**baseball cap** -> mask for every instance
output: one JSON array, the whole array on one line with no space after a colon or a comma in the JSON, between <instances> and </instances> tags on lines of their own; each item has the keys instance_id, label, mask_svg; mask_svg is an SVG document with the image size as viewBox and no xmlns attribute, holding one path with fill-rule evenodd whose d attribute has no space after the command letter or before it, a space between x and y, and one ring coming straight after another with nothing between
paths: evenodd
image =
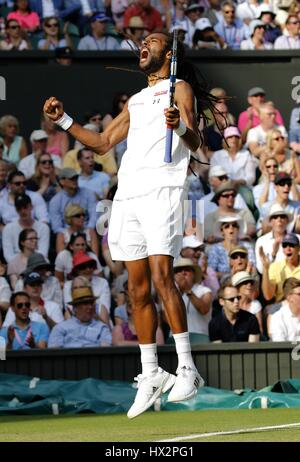
<instances>
[{"instance_id":1,"label":"baseball cap","mask_svg":"<svg viewBox=\"0 0 300 462\"><path fill-rule=\"evenodd\" d=\"M275 177L275 178L274 182L276 186L277 185L285 181L292 181L291 176L285 172L281 171L283 172L278 172Z\"/></svg>"},{"instance_id":2,"label":"baseball cap","mask_svg":"<svg viewBox=\"0 0 300 462\"><path fill-rule=\"evenodd\" d=\"M259 27L264 27L265 29L265 23L258 19L254 19L256 20L252 20L249 25L249 32L251 37L253 35L256 28Z\"/></svg>"},{"instance_id":3,"label":"baseball cap","mask_svg":"<svg viewBox=\"0 0 300 462\"><path fill-rule=\"evenodd\" d=\"M185 8L184 12L186 13L190 12L194 10L199 10L203 12L204 11L204 7L198 4L198 3L194 3L190 5L186 8Z\"/></svg>"},{"instance_id":4,"label":"baseball cap","mask_svg":"<svg viewBox=\"0 0 300 462\"><path fill-rule=\"evenodd\" d=\"M31 142L35 141L39 141L48 139L48 137L47 133L43 130L39 129L40 130L35 130L31 133L30 138L30 140Z\"/></svg>"},{"instance_id":5,"label":"baseball cap","mask_svg":"<svg viewBox=\"0 0 300 462\"><path fill-rule=\"evenodd\" d=\"M236 287L242 283L244 282L251 281L255 281L255 279L249 272L245 271L241 271L236 273L232 276L231 281L233 286Z\"/></svg>"},{"instance_id":6,"label":"baseball cap","mask_svg":"<svg viewBox=\"0 0 300 462\"><path fill-rule=\"evenodd\" d=\"M238 246L234 247L231 251L230 250L229 257L233 257L231 256L237 253L245 253L243 254L248 255L248 250L243 246Z\"/></svg>"},{"instance_id":7,"label":"baseball cap","mask_svg":"<svg viewBox=\"0 0 300 462\"><path fill-rule=\"evenodd\" d=\"M249 89L248 93L248 97L255 96L261 94L265 95L266 93L264 89L260 87L254 87L250 89Z\"/></svg>"},{"instance_id":8,"label":"baseball cap","mask_svg":"<svg viewBox=\"0 0 300 462\"><path fill-rule=\"evenodd\" d=\"M19 209L23 207L27 207L30 204L32 204L31 198L26 194L21 194L17 196L16 195L15 201L15 205L16 209Z\"/></svg>"},{"instance_id":9,"label":"baseball cap","mask_svg":"<svg viewBox=\"0 0 300 462\"><path fill-rule=\"evenodd\" d=\"M97 21L104 22L110 22L111 20L106 14L102 12L97 12L99 13L96 13L92 16L91 21L92 23Z\"/></svg>"},{"instance_id":10,"label":"baseball cap","mask_svg":"<svg viewBox=\"0 0 300 462\"><path fill-rule=\"evenodd\" d=\"M208 18L200 18L196 21L195 25L195 29L202 31L209 28L213 29L213 27L211 23Z\"/></svg>"},{"instance_id":11,"label":"baseball cap","mask_svg":"<svg viewBox=\"0 0 300 462\"><path fill-rule=\"evenodd\" d=\"M71 179L75 177L78 177L78 174L75 169L71 168L64 168L62 169L61 169L58 175L58 178L61 179Z\"/></svg>"},{"instance_id":12,"label":"baseball cap","mask_svg":"<svg viewBox=\"0 0 300 462\"><path fill-rule=\"evenodd\" d=\"M184 236L183 241L182 248L188 248L186 247L193 248L197 248L204 245L203 241L201 241L194 235Z\"/></svg>"},{"instance_id":13,"label":"baseball cap","mask_svg":"<svg viewBox=\"0 0 300 462\"><path fill-rule=\"evenodd\" d=\"M39 284L43 284L43 280L39 273L35 272L31 272L26 275L24 279L24 285L30 285L38 283Z\"/></svg>"},{"instance_id":14,"label":"baseball cap","mask_svg":"<svg viewBox=\"0 0 300 462\"><path fill-rule=\"evenodd\" d=\"M219 165L215 165L209 169L209 178L214 177L218 177L226 175L228 176L228 174L225 169L221 166Z\"/></svg>"},{"instance_id":15,"label":"baseball cap","mask_svg":"<svg viewBox=\"0 0 300 462\"><path fill-rule=\"evenodd\" d=\"M296 234L292 233L287 233L289 234L286 234L282 241L282 244L293 244L299 246L299 240Z\"/></svg>"},{"instance_id":16,"label":"baseball cap","mask_svg":"<svg viewBox=\"0 0 300 462\"><path fill-rule=\"evenodd\" d=\"M235 126L230 126L224 130L224 137L225 139L232 136L236 136L240 138L241 136L239 129Z\"/></svg>"}]
</instances>

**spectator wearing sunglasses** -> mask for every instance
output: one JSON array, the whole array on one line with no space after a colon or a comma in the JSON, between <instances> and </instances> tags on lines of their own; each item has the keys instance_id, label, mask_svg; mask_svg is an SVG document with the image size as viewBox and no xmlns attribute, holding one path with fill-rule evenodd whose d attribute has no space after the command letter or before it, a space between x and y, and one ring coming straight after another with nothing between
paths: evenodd
<instances>
[{"instance_id":1,"label":"spectator wearing sunglasses","mask_svg":"<svg viewBox=\"0 0 300 462\"><path fill-rule=\"evenodd\" d=\"M285 33L281 36L276 39L274 45L274 49L300 49L300 39L299 35L300 29L300 22L297 15L289 15L286 21L285 26Z\"/></svg>"},{"instance_id":2,"label":"spectator wearing sunglasses","mask_svg":"<svg viewBox=\"0 0 300 462\"><path fill-rule=\"evenodd\" d=\"M234 49L240 49L241 42L249 36L248 28L241 20L236 18L235 9L235 4L230 0L225 0L222 4L222 8L223 18L216 24L214 28L218 35L221 36L229 48Z\"/></svg>"},{"instance_id":3,"label":"spectator wearing sunglasses","mask_svg":"<svg viewBox=\"0 0 300 462\"><path fill-rule=\"evenodd\" d=\"M24 31L22 34L20 23L15 19L6 20L5 27L6 38L0 42L0 50L8 51L15 50L22 51L31 49L31 45L28 40L24 38Z\"/></svg>"},{"instance_id":4,"label":"spectator wearing sunglasses","mask_svg":"<svg viewBox=\"0 0 300 462\"><path fill-rule=\"evenodd\" d=\"M60 28L59 19L54 16L52 17L48 17L43 20L43 24L44 38L38 41L38 49L43 50L53 50L64 47L69 47L73 50L73 45L72 41L68 32L68 22L65 23L62 35Z\"/></svg>"},{"instance_id":5,"label":"spectator wearing sunglasses","mask_svg":"<svg viewBox=\"0 0 300 462\"><path fill-rule=\"evenodd\" d=\"M276 128L267 133L266 145L270 155L274 156L278 163L278 170L279 172L283 171L289 175L293 178L296 184L300 184L300 163L296 153L288 148L287 139L282 135L281 131Z\"/></svg>"},{"instance_id":6,"label":"spectator wearing sunglasses","mask_svg":"<svg viewBox=\"0 0 300 462\"><path fill-rule=\"evenodd\" d=\"M22 29L28 32L33 33L39 28L40 24L40 18L36 12L31 11L28 0L14 0L13 11L8 14L7 19L15 19L20 25Z\"/></svg>"},{"instance_id":7,"label":"spectator wearing sunglasses","mask_svg":"<svg viewBox=\"0 0 300 462\"><path fill-rule=\"evenodd\" d=\"M261 178L259 183L252 189L255 204L261 214L262 206L267 202L273 202L276 197L276 191L274 182L277 174L279 165L275 157L271 157L264 155L260 160L260 164Z\"/></svg>"},{"instance_id":8,"label":"spectator wearing sunglasses","mask_svg":"<svg viewBox=\"0 0 300 462\"><path fill-rule=\"evenodd\" d=\"M56 174L55 165L53 158L54 157L58 158L58 156L52 156L47 153L42 153L38 158L36 162L35 169L33 176L27 181L27 186L28 190L36 191L42 196L48 206L50 201L55 195L59 191L59 186Z\"/></svg>"},{"instance_id":9,"label":"spectator wearing sunglasses","mask_svg":"<svg viewBox=\"0 0 300 462\"><path fill-rule=\"evenodd\" d=\"M246 39L241 42L241 50L268 50L273 49L273 44L266 41L265 34L265 24L260 20L256 19L251 21L249 25L250 38Z\"/></svg>"},{"instance_id":10,"label":"spectator wearing sunglasses","mask_svg":"<svg viewBox=\"0 0 300 462\"><path fill-rule=\"evenodd\" d=\"M259 325L255 315L241 308L240 303L242 298L237 288L230 282L223 285L218 293L218 298L219 302L222 307L222 312L214 317L212 319L209 324L209 336L211 341L216 343L227 342L259 342L260 332Z\"/></svg>"},{"instance_id":11,"label":"spectator wearing sunglasses","mask_svg":"<svg viewBox=\"0 0 300 462\"><path fill-rule=\"evenodd\" d=\"M32 321L29 316L31 303L28 294L25 292L22 291L16 292L11 296L10 302L12 311L15 319L11 325L7 327L3 327L0 331L0 336L4 338L6 342L6 348L9 350L26 350L35 348L39 348L43 349L47 347L47 345L49 334L49 330L46 324L40 322Z\"/></svg>"}]
</instances>

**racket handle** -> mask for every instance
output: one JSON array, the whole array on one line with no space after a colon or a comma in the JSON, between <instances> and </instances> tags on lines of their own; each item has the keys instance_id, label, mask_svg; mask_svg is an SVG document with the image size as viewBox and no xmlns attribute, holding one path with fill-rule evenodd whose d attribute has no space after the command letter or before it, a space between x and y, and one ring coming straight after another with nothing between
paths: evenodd
<instances>
[{"instance_id":1,"label":"racket handle","mask_svg":"<svg viewBox=\"0 0 300 462\"><path fill-rule=\"evenodd\" d=\"M173 128L169 127L167 127L166 133L166 137L165 154L164 161L167 163L171 163L172 161L171 153L172 151L172 144L173 132Z\"/></svg>"}]
</instances>

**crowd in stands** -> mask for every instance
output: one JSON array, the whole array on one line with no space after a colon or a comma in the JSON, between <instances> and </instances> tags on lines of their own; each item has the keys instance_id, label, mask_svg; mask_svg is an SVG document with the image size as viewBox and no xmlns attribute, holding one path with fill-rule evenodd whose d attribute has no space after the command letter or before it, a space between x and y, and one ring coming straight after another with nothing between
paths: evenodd
<instances>
[{"instance_id":1,"label":"crowd in stands","mask_svg":"<svg viewBox=\"0 0 300 462\"><path fill-rule=\"evenodd\" d=\"M0 50L56 50L59 64L70 64L74 50L90 50L94 51L113 50L130 50L137 53L144 37L149 33L163 30L171 32L178 28L179 39L183 41L187 49L222 49L245 50L300 49L300 0L217 0L133 0L0 0Z\"/></svg>"},{"instance_id":2,"label":"crowd in stands","mask_svg":"<svg viewBox=\"0 0 300 462\"><path fill-rule=\"evenodd\" d=\"M298 107L292 110L289 126L285 127L279 108L267 98L266 90L258 86L248 89L244 102L245 110L238 114L232 114L225 90L219 87L210 91L220 98L209 118L210 125L203 130L205 141L195 155L208 165L191 160L186 183L186 190L191 203L180 257L174 261L174 279L186 307L191 342L221 342L300 341L300 144L300 124ZM3 115L0 120L0 335L6 339L8 349L57 348L121 345L137 345L137 339L132 317L132 307L128 296L127 273L123 262L112 260L107 242L107 226L109 222L105 207L113 199L117 186L117 172L126 148L126 141L100 157L68 136L48 120L42 119L40 127L34 127L28 144L22 135L22 124L12 115ZM112 111L103 117L98 109L91 110L81 117L88 128L100 132L118 115L129 96L122 91L115 96ZM152 291L158 315L157 342L162 345L173 341L162 304L153 285Z\"/></svg>"}]
</instances>

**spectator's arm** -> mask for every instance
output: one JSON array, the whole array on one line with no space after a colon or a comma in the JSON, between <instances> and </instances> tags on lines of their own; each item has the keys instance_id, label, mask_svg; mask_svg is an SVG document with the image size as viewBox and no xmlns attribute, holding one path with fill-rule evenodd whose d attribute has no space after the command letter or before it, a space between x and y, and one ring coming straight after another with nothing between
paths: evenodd
<instances>
[{"instance_id":1,"label":"spectator's arm","mask_svg":"<svg viewBox=\"0 0 300 462\"><path fill-rule=\"evenodd\" d=\"M255 343L260 341L260 336L261 335L257 334L256 335L250 334L248 340L249 343Z\"/></svg>"},{"instance_id":2,"label":"spectator's arm","mask_svg":"<svg viewBox=\"0 0 300 462\"><path fill-rule=\"evenodd\" d=\"M89 229L89 232L91 240L90 246L92 250L92 251L97 257L99 254L99 247L97 235L94 229Z\"/></svg>"},{"instance_id":3,"label":"spectator's arm","mask_svg":"<svg viewBox=\"0 0 300 462\"><path fill-rule=\"evenodd\" d=\"M263 154L265 153L266 149L266 145L261 145L257 142L252 141L254 142L248 142L248 148L252 155L253 155L258 158Z\"/></svg>"},{"instance_id":4,"label":"spectator's arm","mask_svg":"<svg viewBox=\"0 0 300 462\"><path fill-rule=\"evenodd\" d=\"M107 325L103 325L101 334L100 339L100 346L111 346L112 344L112 335Z\"/></svg>"},{"instance_id":5,"label":"spectator's arm","mask_svg":"<svg viewBox=\"0 0 300 462\"><path fill-rule=\"evenodd\" d=\"M202 296L203 297L197 297L192 291L188 293L187 294L191 302L199 313L202 315L206 315L210 310L212 302L212 295L211 293L207 293Z\"/></svg>"},{"instance_id":6,"label":"spectator's arm","mask_svg":"<svg viewBox=\"0 0 300 462\"><path fill-rule=\"evenodd\" d=\"M267 256L266 256L262 247L260 247L259 250L259 254L262 264L263 269L262 276L262 291L264 296L267 301L269 301L275 296L276 290L276 284L272 283L270 279L270 275L269 271L270 267L270 263Z\"/></svg>"},{"instance_id":7,"label":"spectator's arm","mask_svg":"<svg viewBox=\"0 0 300 462\"><path fill-rule=\"evenodd\" d=\"M56 252L57 254L66 248L65 247L64 233L60 232L56 234Z\"/></svg>"}]
</instances>

